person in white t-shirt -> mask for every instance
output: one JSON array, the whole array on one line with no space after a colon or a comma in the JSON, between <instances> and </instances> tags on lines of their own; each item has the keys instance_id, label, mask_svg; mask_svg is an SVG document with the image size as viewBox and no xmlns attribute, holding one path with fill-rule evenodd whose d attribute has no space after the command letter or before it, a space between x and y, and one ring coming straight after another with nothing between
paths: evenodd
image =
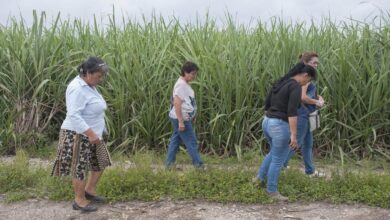
<instances>
[{"instance_id":1,"label":"person in white t-shirt","mask_svg":"<svg viewBox=\"0 0 390 220\"><path fill-rule=\"evenodd\" d=\"M192 160L192 164L197 168L203 169L204 167L198 151L198 145L196 135L192 124L196 114L197 109L194 92L189 83L190 81L194 80L199 69L195 63L187 61L182 67L180 77L176 82L173 91L173 93L169 115L170 120L173 126L173 131L168 148L168 151L166 163L167 168L173 166L176 160L176 155L180 144L184 143Z\"/></svg>"}]
</instances>

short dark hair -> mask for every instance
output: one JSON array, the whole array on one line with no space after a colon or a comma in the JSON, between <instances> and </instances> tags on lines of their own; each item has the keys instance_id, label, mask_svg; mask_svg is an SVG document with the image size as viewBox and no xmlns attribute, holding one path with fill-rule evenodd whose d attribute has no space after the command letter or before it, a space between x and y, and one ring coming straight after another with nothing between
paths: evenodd
<instances>
[{"instance_id":1,"label":"short dark hair","mask_svg":"<svg viewBox=\"0 0 390 220\"><path fill-rule=\"evenodd\" d=\"M95 57L89 57L89 58L80 64L77 69L80 75L85 76L88 72L92 74L96 72L101 72L106 74L108 71L108 66L101 58Z\"/></svg>"},{"instance_id":2,"label":"short dark hair","mask_svg":"<svg viewBox=\"0 0 390 220\"><path fill-rule=\"evenodd\" d=\"M185 73L190 73L194 71L199 71L199 67L194 62L189 61L185 62L181 68L181 74L179 75L184 76Z\"/></svg>"}]
</instances>

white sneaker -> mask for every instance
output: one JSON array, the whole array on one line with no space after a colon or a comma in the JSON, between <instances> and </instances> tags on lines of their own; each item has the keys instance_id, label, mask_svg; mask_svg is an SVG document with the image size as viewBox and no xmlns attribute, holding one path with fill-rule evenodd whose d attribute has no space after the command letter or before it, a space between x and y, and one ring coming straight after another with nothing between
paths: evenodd
<instances>
[{"instance_id":1,"label":"white sneaker","mask_svg":"<svg viewBox=\"0 0 390 220\"><path fill-rule=\"evenodd\" d=\"M267 194L271 199L282 202L286 202L288 201L288 197L283 196L278 192L267 192Z\"/></svg>"},{"instance_id":2,"label":"white sneaker","mask_svg":"<svg viewBox=\"0 0 390 220\"><path fill-rule=\"evenodd\" d=\"M312 174L307 175L312 178L313 177L324 177L327 175L323 172L320 172L316 171Z\"/></svg>"}]
</instances>

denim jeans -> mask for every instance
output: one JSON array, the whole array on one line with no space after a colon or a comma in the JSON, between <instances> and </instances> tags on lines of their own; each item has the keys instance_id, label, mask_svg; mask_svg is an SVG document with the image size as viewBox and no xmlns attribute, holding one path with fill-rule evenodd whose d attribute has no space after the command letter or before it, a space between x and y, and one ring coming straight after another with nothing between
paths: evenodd
<instances>
[{"instance_id":1,"label":"denim jeans","mask_svg":"<svg viewBox=\"0 0 390 220\"><path fill-rule=\"evenodd\" d=\"M310 130L310 126L308 118L304 117L298 117L297 132L297 141L303 157L305 168L305 173L309 175L314 173L315 169L313 162L312 150L313 146L313 136L311 131ZM287 157L284 163L284 167L287 167L289 159L295 154L295 150L291 149L290 149Z\"/></svg>"},{"instance_id":2,"label":"denim jeans","mask_svg":"<svg viewBox=\"0 0 390 220\"><path fill-rule=\"evenodd\" d=\"M198 152L198 147L196 135L192 126L192 121L184 121L185 129L184 131L179 131L178 126L178 120L170 118L170 120L173 126L173 132L168 147L168 151L166 163L166 167L174 164L176 160L176 154L179 149L179 145L183 143L186 147L188 153L192 159L192 163L195 167L199 167L203 165L203 163Z\"/></svg>"},{"instance_id":3,"label":"denim jeans","mask_svg":"<svg viewBox=\"0 0 390 220\"><path fill-rule=\"evenodd\" d=\"M280 119L272 118L265 117L262 124L263 133L266 139L270 146L270 152L266 156L263 161L259 169L257 177L260 181L264 181L267 177L267 192L277 192L278 179L280 171L289 151L290 130L287 122Z\"/></svg>"}]
</instances>

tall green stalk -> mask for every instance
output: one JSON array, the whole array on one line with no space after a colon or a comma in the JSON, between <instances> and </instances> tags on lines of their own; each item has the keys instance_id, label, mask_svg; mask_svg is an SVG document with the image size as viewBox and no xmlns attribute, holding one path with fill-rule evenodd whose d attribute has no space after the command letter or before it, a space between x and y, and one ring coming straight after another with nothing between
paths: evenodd
<instances>
[{"instance_id":1,"label":"tall green stalk","mask_svg":"<svg viewBox=\"0 0 390 220\"><path fill-rule=\"evenodd\" d=\"M389 15L383 14L379 25L352 22L337 24L325 18L321 26L284 22L275 18L269 24L259 23L252 28L239 25L228 15L226 25L219 27L212 19L192 24L182 24L177 19L168 20L155 16L150 20L133 21L123 18L120 25L114 15L110 17L108 25L100 25L96 17L91 25L76 19L62 20L60 15L48 24L45 14L38 15L34 12L34 21L31 27L15 19L7 26L0 26L0 111L4 113L0 120L1 149L11 153L16 146L33 147L44 143L39 141L41 136L54 141L65 112L64 96L67 83L77 74L75 69L82 60L91 55L101 56L111 67L109 75L100 89L108 104L107 121L110 132L110 144L112 149L120 151L137 151L144 148L164 151L169 140L171 129L168 118L169 104L173 86L179 74L181 64L186 60L192 60L199 64L200 70L197 80L192 85L195 90L199 113L195 124L202 151L225 155L236 155L241 158L242 152L249 149L265 147L260 125L264 113L263 102L271 83L286 72L297 60L298 54L308 49L319 52L321 62L318 82L320 93L326 99L327 105L321 112L323 128L315 134L316 152L326 156L361 158L379 155L389 158L390 109L390 40Z\"/></svg>"}]
</instances>

